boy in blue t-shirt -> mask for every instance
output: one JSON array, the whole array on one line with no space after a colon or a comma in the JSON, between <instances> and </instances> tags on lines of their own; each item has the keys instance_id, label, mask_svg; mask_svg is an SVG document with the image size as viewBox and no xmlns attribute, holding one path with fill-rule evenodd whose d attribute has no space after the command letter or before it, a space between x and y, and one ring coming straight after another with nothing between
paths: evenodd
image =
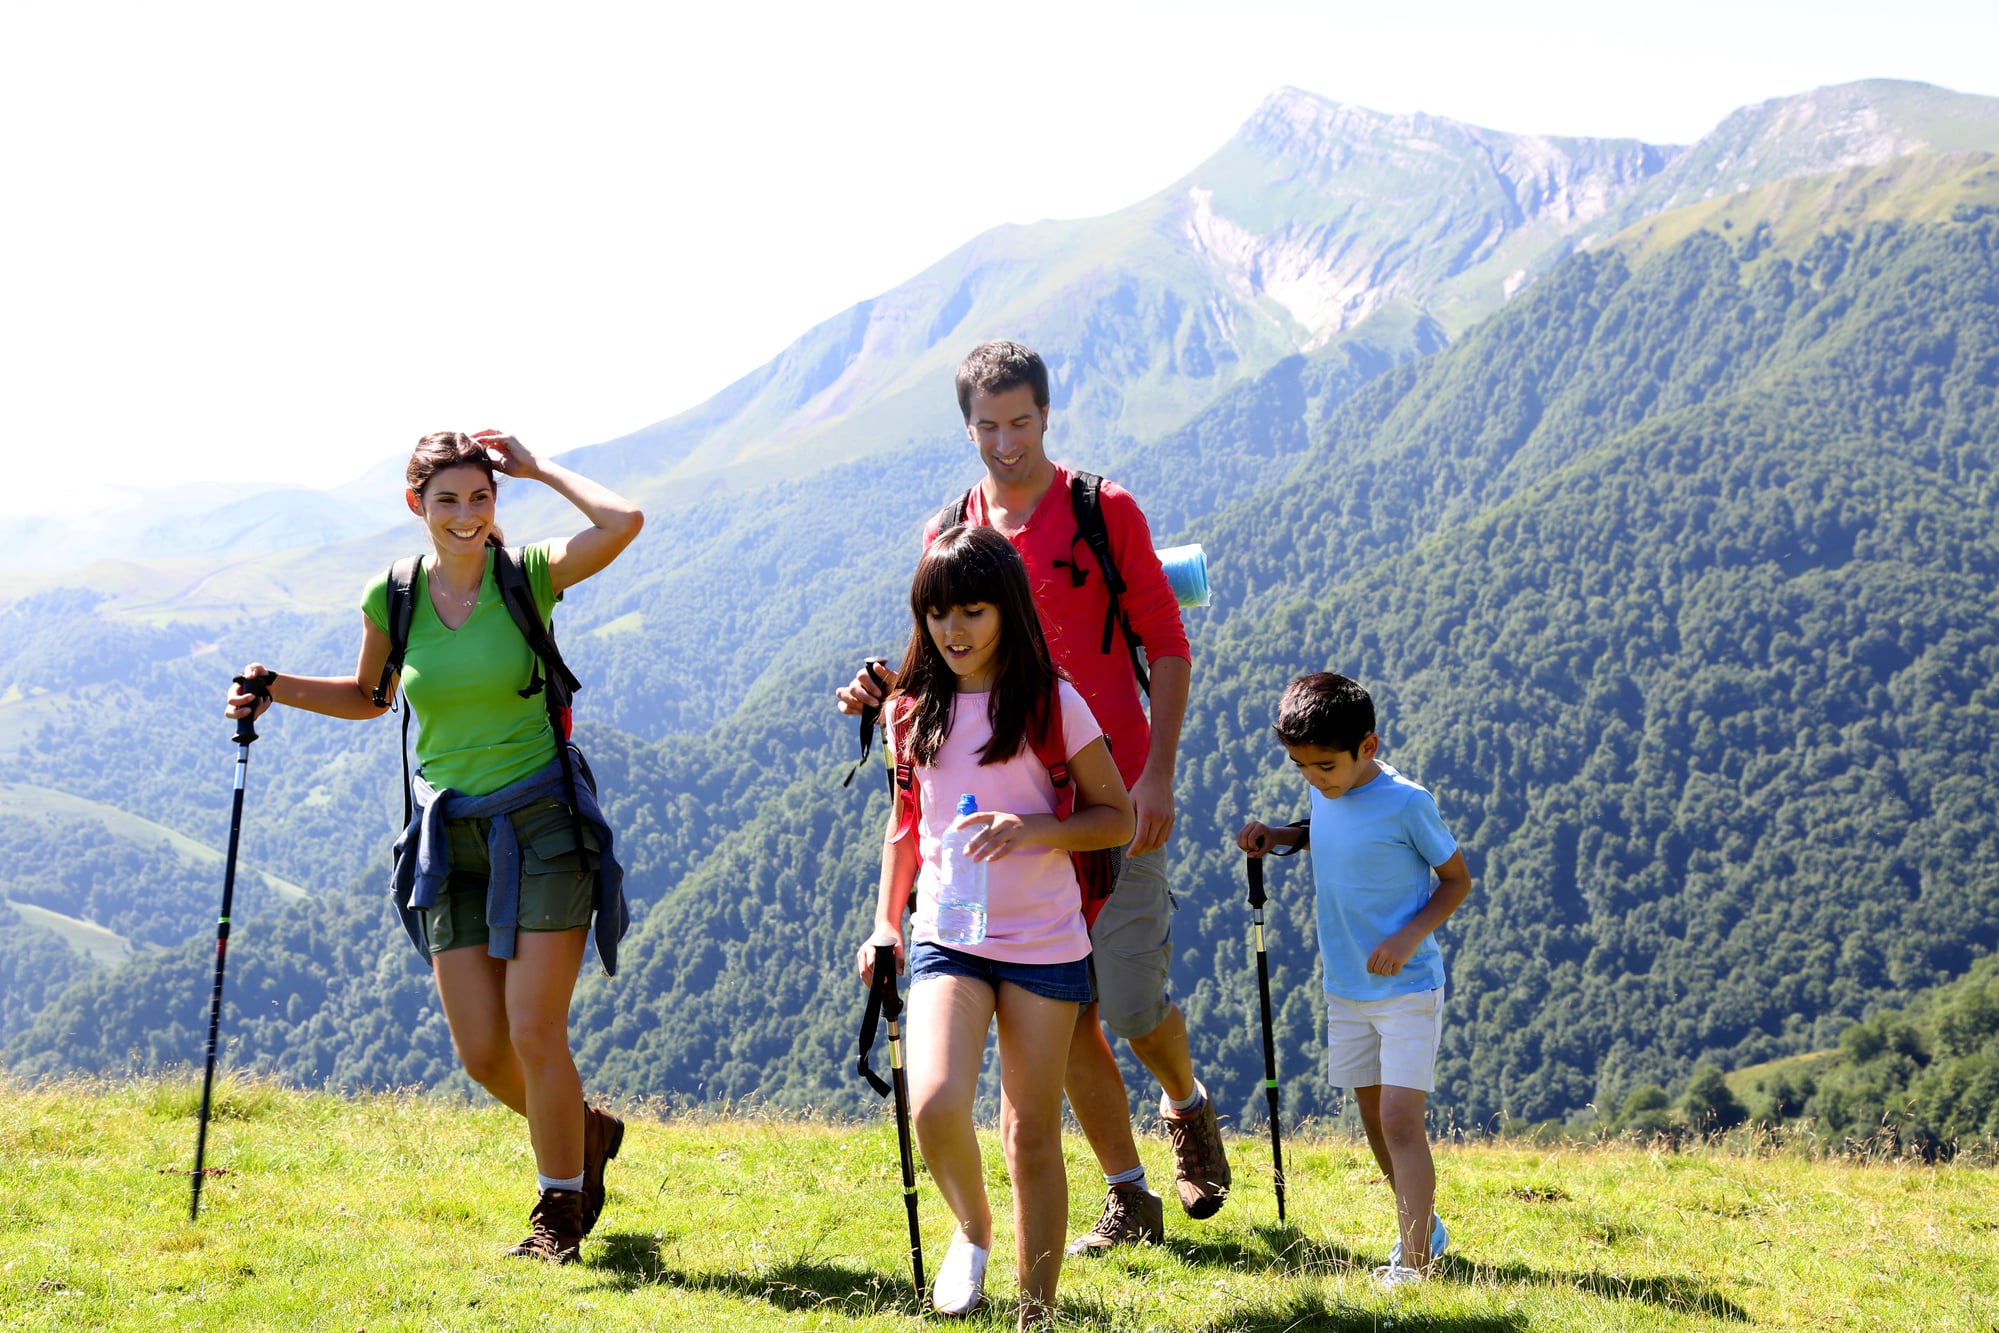
<instances>
[{"instance_id":1,"label":"boy in blue t-shirt","mask_svg":"<svg viewBox=\"0 0 1999 1333\"><path fill-rule=\"evenodd\" d=\"M1319 938L1328 1003L1329 1076L1333 1085L1352 1088L1373 1154L1396 1192L1400 1236L1377 1276L1387 1287L1420 1280L1448 1244L1448 1234L1434 1212L1435 1172L1425 1125L1426 1094L1434 1090L1444 976L1441 953L1432 933L1464 902L1472 883L1462 854L1440 818L1429 792L1378 760L1373 700L1357 682L1334 673L1314 673L1293 681L1279 703L1275 732L1311 790L1308 822L1276 827L1252 821L1238 833L1238 846L1254 857L1281 847L1312 847Z\"/></svg>"}]
</instances>

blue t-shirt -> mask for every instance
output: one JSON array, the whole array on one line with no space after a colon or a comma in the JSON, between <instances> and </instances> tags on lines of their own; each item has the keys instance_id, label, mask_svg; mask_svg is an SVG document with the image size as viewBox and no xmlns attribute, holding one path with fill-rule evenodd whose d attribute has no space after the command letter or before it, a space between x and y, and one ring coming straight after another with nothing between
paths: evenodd
<instances>
[{"instance_id":1,"label":"blue t-shirt","mask_svg":"<svg viewBox=\"0 0 1999 1333\"><path fill-rule=\"evenodd\" d=\"M1445 981L1441 952L1434 935L1425 937L1401 972L1393 977L1369 973L1366 959L1381 942L1408 923L1426 905L1433 892L1433 868L1448 861L1457 848L1428 791L1385 764L1374 779L1331 800L1310 789L1310 853L1316 890L1317 922L1326 993L1355 1001L1377 1000L1441 987Z\"/></svg>"}]
</instances>

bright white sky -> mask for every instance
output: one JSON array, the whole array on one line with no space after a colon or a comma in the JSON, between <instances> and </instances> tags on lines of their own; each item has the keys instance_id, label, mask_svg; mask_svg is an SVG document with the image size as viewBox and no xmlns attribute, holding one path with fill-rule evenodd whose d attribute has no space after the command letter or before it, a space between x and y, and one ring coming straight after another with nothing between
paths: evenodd
<instances>
[{"instance_id":1,"label":"bright white sky","mask_svg":"<svg viewBox=\"0 0 1999 1333\"><path fill-rule=\"evenodd\" d=\"M6 443L0 514L95 509L111 485L157 486L226 476L336 485L434 429L503 426L554 450L610 438L693 405L772 356L810 325L898 283L991 225L1110 212L1160 189L1214 151L1270 91L1287 84L1390 112L1423 110L1507 130L1689 142L1738 105L1861 77L1892 76L1999 94L1999 3L1688 0L1669 8L1550 0L1404 5L1286 0L813 4L459 4L85 3L9 0L0 16L0 436Z\"/></svg>"}]
</instances>

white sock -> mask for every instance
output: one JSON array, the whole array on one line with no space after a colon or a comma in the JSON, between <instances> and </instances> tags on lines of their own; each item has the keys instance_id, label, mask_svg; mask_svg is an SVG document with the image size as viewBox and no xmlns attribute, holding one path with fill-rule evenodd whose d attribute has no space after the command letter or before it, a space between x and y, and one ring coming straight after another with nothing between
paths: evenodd
<instances>
[{"instance_id":1,"label":"white sock","mask_svg":"<svg viewBox=\"0 0 1999 1333\"><path fill-rule=\"evenodd\" d=\"M1148 1189L1146 1170L1142 1164L1127 1171L1115 1174L1106 1173L1107 1186L1134 1184L1142 1189Z\"/></svg>"},{"instance_id":2,"label":"white sock","mask_svg":"<svg viewBox=\"0 0 1999 1333\"><path fill-rule=\"evenodd\" d=\"M1165 1096L1166 1101L1175 1114L1183 1116L1197 1109L1207 1098L1206 1089L1197 1078L1193 1090L1185 1100L1174 1100L1169 1096Z\"/></svg>"},{"instance_id":3,"label":"white sock","mask_svg":"<svg viewBox=\"0 0 1999 1333\"><path fill-rule=\"evenodd\" d=\"M538 1188L542 1191L559 1190L580 1192L584 1187L585 1175L580 1173L573 1178L563 1179L553 1178L537 1173Z\"/></svg>"}]
</instances>

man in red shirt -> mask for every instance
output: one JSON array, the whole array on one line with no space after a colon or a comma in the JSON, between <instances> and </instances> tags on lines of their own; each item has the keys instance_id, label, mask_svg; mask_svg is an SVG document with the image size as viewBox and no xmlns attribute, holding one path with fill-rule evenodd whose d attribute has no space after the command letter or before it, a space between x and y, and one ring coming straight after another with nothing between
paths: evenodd
<instances>
[{"instance_id":1,"label":"man in red shirt","mask_svg":"<svg viewBox=\"0 0 1999 1333\"><path fill-rule=\"evenodd\" d=\"M1092 963L1099 999L1078 1018L1064 1089L1107 1178L1106 1206L1094 1229L1068 1246L1070 1254L1085 1254L1163 1233L1160 1196L1148 1189L1129 1121L1127 1090L1102 1025L1124 1039L1162 1086L1161 1115L1174 1147L1176 1191L1188 1215L1203 1219L1221 1208L1232 1180L1211 1101L1193 1071L1184 1016L1167 992L1171 912L1164 849L1175 820L1172 780L1191 673L1190 652L1177 603L1154 550L1145 517L1127 490L1105 481L1099 494L1115 568L1125 584L1119 608L1144 647L1150 671L1151 715L1148 723L1133 660L1122 633L1107 633L1111 595L1096 558L1078 530L1068 470L1048 460L1044 446L1050 398L1045 365L1033 350L1000 340L975 348L957 371L957 390L969 437L978 449L987 476L965 496L963 522L992 526L1011 540L1027 565L1039 617L1053 657L1089 704L1133 797L1137 828L1115 891L1092 927ZM855 714L883 699L865 670L838 692L841 710ZM946 518L942 513L925 530L926 547Z\"/></svg>"}]
</instances>

